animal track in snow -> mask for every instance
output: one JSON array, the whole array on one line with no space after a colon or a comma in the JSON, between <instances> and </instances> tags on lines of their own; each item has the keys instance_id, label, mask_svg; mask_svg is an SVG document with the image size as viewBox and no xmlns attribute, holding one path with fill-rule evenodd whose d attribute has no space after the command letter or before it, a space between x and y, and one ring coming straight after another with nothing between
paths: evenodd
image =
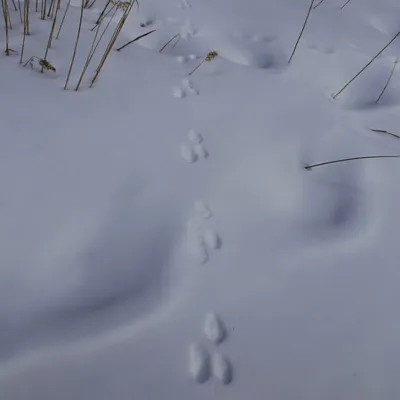
<instances>
[{"instance_id":1,"label":"animal track in snow","mask_svg":"<svg viewBox=\"0 0 400 400\"><path fill-rule=\"evenodd\" d=\"M215 250L219 249L221 246L221 240L217 232L210 228L205 230L204 235L204 241L207 246L212 249Z\"/></svg>"},{"instance_id":2,"label":"animal track in snow","mask_svg":"<svg viewBox=\"0 0 400 400\"><path fill-rule=\"evenodd\" d=\"M193 24L190 20L186 20L184 24L181 27L180 31L180 35L182 39L188 39L193 36L196 35L197 31L197 30Z\"/></svg>"},{"instance_id":3,"label":"animal track in snow","mask_svg":"<svg viewBox=\"0 0 400 400\"><path fill-rule=\"evenodd\" d=\"M194 205L195 211L204 219L208 219L212 216L212 212L211 211L203 201L199 200L200 201L196 201Z\"/></svg>"},{"instance_id":4,"label":"animal track in snow","mask_svg":"<svg viewBox=\"0 0 400 400\"><path fill-rule=\"evenodd\" d=\"M217 344L221 343L225 339L226 335L226 330L223 324L221 319L213 312L208 312L205 317L203 327L203 331L207 339Z\"/></svg>"},{"instance_id":5,"label":"animal track in snow","mask_svg":"<svg viewBox=\"0 0 400 400\"><path fill-rule=\"evenodd\" d=\"M197 158L203 158L205 159L209 157L209 154L205 147L201 144L195 144L193 148L194 153L199 157Z\"/></svg>"},{"instance_id":6,"label":"animal track in snow","mask_svg":"<svg viewBox=\"0 0 400 400\"><path fill-rule=\"evenodd\" d=\"M210 368L210 358L208 353L202 346L197 343L192 343L189 347L189 372L192 378L198 383L203 383L209 379L211 371Z\"/></svg>"},{"instance_id":7,"label":"animal track in snow","mask_svg":"<svg viewBox=\"0 0 400 400\"><path fill-rule=\"evenodd\" d=\"M206 245L205 246L203 235L200 227L198 227L195 220L190 220L187 224L187 234L188 250L190 254L195 260L199 265L205 264L208 260L209 256Z\"/></svg>"},{"instance_id":8,"label":"animal track in snow","mask_svg":"<svg viewBox=\"0 0 400 400\"><path fill-rule=\"evenodd\" d=\"M183 79L181 83L182 83L182 85L189 93L198 95L199 93L198 89L194 86L193 82L189 79Z\"/></svg>"},{"instance_id":9,"label":"animal track in snow","mask_svg":"<svg viewBox=\"0 0 400 400\"><path fill-rule=\"evenodd\" d=\"M196 143L197 144L202 142L203 140L203 138L201 134L196 131L192 129L188 132L188 139L194 143Z\"/></svg>"},{"instance_id":10,"label":"animal track in snow","mask_svg":"<svg viewBox=\"0 0 400 400\"><path fill-rule=\"evenodd\" d=\"M179 87L175 87L173 90L173 96L177 98L183 99L186 95L185 91L181 88Z\"/></svg>"},{"instance_id":11,"label":"animal track in snow","mask_svg":"<svg viewBox=\"0 0 400 400\"><path fill-rule=\"evenodd\" d=\"M192 7L188 0L181 0L177 3L177 7L181 9L190 9Z\"/></svg>"},{"instance_id":12,"label":"animal track in snow","mask_svg":"<svg viewBox=\"0 0 400 400\"><path fill-rule=\"evenodd\" d=\"M193 163L197 161L198 157L198 156L193 150L193 149L185 144L181 144L180 149L180 153L183 159L189 163Z\"/></svg>"},{"instance_id":13,"label":"animal track in snow","mask_svg":"<svg viewBox=\"0 0 400 400\"><path fill-rule=\"evenodd\" d=\"M225 384L229 384L232 380L233 374L233 369L231 364L228 358L219 353L215 353L212 357L211 364L212 372L214 377L218 379L221 383Z\"/></svg>"},{"instance_id":14,"label":"animal track in snow","mask_svg":"<svg viewBox=\"0 0 400 400\"><path fill-rule=\"evenodd\" d=\"M183 56L177 56L176 59L178 63L183 64L186 62L186 58Z\"/></svg>"}]
</instances>

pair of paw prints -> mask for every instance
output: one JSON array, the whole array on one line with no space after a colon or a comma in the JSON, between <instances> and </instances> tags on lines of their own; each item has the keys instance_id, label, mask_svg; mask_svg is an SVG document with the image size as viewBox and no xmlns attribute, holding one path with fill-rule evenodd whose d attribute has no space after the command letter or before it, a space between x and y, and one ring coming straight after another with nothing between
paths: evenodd
<instances>
[{"instance_id":1,"label":"pair of paw prints","mask_svg":"<svg viewBox=\"0 0 400 400\"><path fill-rule=\"evenodd\" d=\"M189 253L198 265L206 264L210 257L210 252L220 249L222 245L222 241L219 235L205 220L209 220L212 216L212 213L209 207L202 201L198 200L194 204L195 215L187 222L187 231L188 249Z\"/></svg>"},{"instance_id":2,"label":"pair of paw prints","mask_svg":"<svg viewBox=\"0 0 400 400\"><path fill-rule=\"evenodd\" d=\"M190 79L183 79L180 86L177 86L173 88L173 96L181 99L186 97L187 93L195 95L196 95L200 94L198 90Z\"/></svg>"},{"instance_id":3,"label":"pair of paw prints","mask_svg":"<svg viewBox=\"0 0 400 400\"><path fill-rule=\"evenodd\" d=\"M227 357L217 350L217 348L226 338L226 329L221 319L214 312L210 312L206 314L203 325L203 333L208 341L212 342L214 347L213 351L209 352L206 347L196 342L189 345L189 372L194 381L198 383L203 383L209 380L212 376L223 384L225 385L230 383L233 378L233 370L231 362Z\"/></svg>"},{"instance_id":4,"label":"pair of paw prints","mask_svg":"<svg viewBox=\"0 0 400 400\"><path fill-rule=\"evenodd\" d=\"M204 145L204 141L202 135L194 130L190 130L188 134L188 139L191 144L182 143L180 146L180 151L182 158L186 161L190 163L194 163L200 159L207 159L209 155L207 150Z\"/></svg>"}]
</instances>

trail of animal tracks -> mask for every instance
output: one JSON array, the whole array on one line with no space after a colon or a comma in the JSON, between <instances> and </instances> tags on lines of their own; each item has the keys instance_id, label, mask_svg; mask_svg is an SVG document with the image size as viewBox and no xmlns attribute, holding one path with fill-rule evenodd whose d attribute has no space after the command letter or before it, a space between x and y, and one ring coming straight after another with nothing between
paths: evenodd
<instances>
[{"instance_id":1,"label":"trail of animal tracks","mask_svg":"<svg viewBox=\"0 0 400 400\"><path fill-rule=\"evenodd\" d=\"M396 41L335 99L331 98L399 31L400 5L394 0L350 1L342 10L340 1L326 0L313 10L292 61L287 64L311 2L307 0L143 0L132 10L115 48L149 31L155 31L118 52L113 50L92 90L88 86L95 67L91 65L79 91L62 91L74 46L81 2L72 0L59 40L55 40L47 57L57 72L19 66L19 57L0 57L2 102L0 144L0 400L221 399L364 399L395 399L400 390L398 357L399 245L400 162L395 158L362 160L326 165L307 171L304 166L345 158L399 154L400 74L395 67L384 95L376 102L391 73L400 49L400 41ZM96 31L91 31L105 3L99 0L83 14L81 37L70 82L77 82ZM32 8L31 35L26 37L25 57L42 57L52 21L41 21ZM14 26L9 35L10 48L18 50L22 40L18 13L12 8L9 13ZM218 57L202 62L210 51L217 51ZM5 33L1 24L0 42L5 43ZM68 3L61 1L61 13Z\"/></svg>"}]
</instances>

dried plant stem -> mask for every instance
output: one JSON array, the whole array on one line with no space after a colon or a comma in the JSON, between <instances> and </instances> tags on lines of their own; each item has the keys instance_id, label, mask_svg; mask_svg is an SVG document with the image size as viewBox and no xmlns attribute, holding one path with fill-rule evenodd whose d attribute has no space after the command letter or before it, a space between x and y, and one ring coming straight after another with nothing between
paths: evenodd
<instances>
[{"instance_id":1,"label":"dried plant stem","mask_svg":"<svg viewBox=\"0 0 400 400\"><path fill-rule=\"evenodd\" d=\"M82 0L80 16L79 22L77 35L74 48L73 54L71 62L67 76L64 88L66 91L69 80L73 65L75 60L76 54L77 49L80 35L83 17L84 3L85 0Z\"/></svg>"},{"instance_id":2,"label":"dried plant stem","mask_svg":"<svg viewBox=\"0 0 400 400\"><path fill-rule=\"evenodd\" d=\"M347 0L340 8L341 10L352 0Z\"/></svg>"},{"instance_id":3,"label":"dried plant stem","mask_svg":"<svg viewBox=\"0 0 400 400\"><path fill-rule=\"evenodd\" d=\"M102 21L103 16L105 13L108 7L111 2L111 0L108 0L99 16L95 24L95 27L92 28L92 30L94 30L96 26L97 25ZM115 8L115 5L114 6Z\"/></svg>"},{"instance_id":4,"label":"dried plant stem","mask_svg":"<svg viewBox=\"0 0 400 400\"><path fill-rule=\"evenodd\" d=\"M55 13L53 20L53 21L49 35L48 42L46 49L45 54L43 58L44 61L47 61L47 56L48 52L51 47L52 41L56 23L58 11L58 6L60 2L60 0L58 0L58 2ZM44 67L42 64L41 73L43 73Z\"/></svg>"},{"instance_id":5,"label":"dried plant stem","mask_svg":"<svg viewBox=\"0 0 400 400\"><path fill-rule=\"evenodd\" d=\"M38 12L38 0L36 0L35 5L35 12Z\"/></svg>"},{"instance_id":6,"label":"dried plant stem","mask_svg":"<svg viewBox=\"0 0 400 400\"><path fill-rule=\"evenodd\" d=\"M312 8L315 9L325 1L326 0L321 0Z\"/></svg>"},{"instance_id":7,"label":"dried plant stem","mask_svg":"<svg viewBox=\"0 0 400 400\"><path fill-rule=\"evenodd\" d=\"M114 7L114 11L105 28L100 36L100 37L96 44L95 43L101 24L102 20L97 26L97 30L93 40L92 45L89 51L89 53L82 72L79 79L78 83L75 89L76 91L79 90L79 87L81 83L89 65L105 33L109 27L115 15L118 10L118 9L115 4Z\"/></svg>"},{"instance_id":8,"label":"dried plant stem","mask_svg":"<svg viewBox=\"0 0 400 400\"><path fill-rule=\"evenodd\" d=\"M132 40L128 42L124 45L117 49L115 50L120 51L122 50L122 49L135 42L147 36L156 31L156 29L155 29L148 32L138 36Z\"/></svg>"},{"instance_id":9,"label":"dried plant stem","mask_svg":"<svg viewBox=\"0 0 400 400\"><path fill-rule=\"evenodd\" d=\"M82 71L76 87L75 90L77 92L85 74L96 49L95 45L98 33L99 33L100 27L101 26L100 23L97 27L96 34L95 32L94 38L85 63L84 67Z\"/></svg>"},{"instance_id":10,"label":"dried plant stem","mask_svg":"<svg viewBox=\"0 0 400 400\"><path fill-rule=\"evenodd\" d=\"M89 4L87 8L89 9L95 4L97 0L93 0L92 3Z\"/></svg>"},{"instance_id":11,"label":"dried plant stem","mask_svg":"<svg viewBox=\"0 0 400 400\"><path fill-rule=\"evenodd\" d=\"M59 37L59 35L63 25L65 18L70 6L71 0L68 0L68 2L62 19L57 33L56 38L57 40Z\"/></svg>"},{"instance_id":12,"label":"dried plant stem","mask_svg":"<svg viewBox=\"0 0 400 400\"><path fill-rule=\"evenodd\" d=\"M28 34L29 22L28 24L29 18L29 1L31 0L25 0L24 5L24 29L22 45L21 49L20 62L21 64L23 61L23 56L24 52L25 42L26 37Z\"/></svg>"},{"instance_id":13,"label":"dried plant stem","mask_svg":"<svg viewBox=\"0 0 400 400\"><path fill-rule=\"evenodd\" d=\"M377 104L386 90L394 73L396 66L399 60L399 57L397 57L391 70L391 72L385 85L382 91L378 97L376 101Z\"/></svg>"},{"instance_id":14,"label":"dried plant stem","mask_svg":"<svg viewBox=\"0 0 400 400\"><path fill-rule=\"evenodd\" d=\"M386 48L388 48L400 34L400 31L399 31L371 60L351 79L346 83L342 89L341 89L335 94L331 97L334 99L348 87L368 66L372 64L372 62L382 54Z\"/></svg>"},{"instance_id":15,"label":"dried plant stem","mask_svg":"<svg viewBox=\"0 0 400 400\"><path fill-rule=\"evenodd\" d=\"M310 170L316 167L343 162L357 160L369 159L388 158L400 158L400 155L396 155L388 156L385 155L381 156L370 156L358 157L342 159L331 161L316 164L310 165L308 165L304 167L306 170Z\"/></svg>"},{"instance_id":16,"label":"dried plant stem","mask_svg":"<svg viewBox=\"0 0 400 400\"><path fill-rule=\"evenodd\" d=\"M3 13L4 20L5 24L6 40L6 48L5 52L8 57L10 55L9 42L9 18L8 11L7 0L1 0Z\"/></svg>"},{"instance_id":17,"label":"dried plant stem","mask_svg":"<svg viewBox=\"0 0 400 400\"><path fill-rule=\"evenodd\" d=\"M47 4L47 0L42 0L41 7L41 19L44 20L45 20L46 16Z\"/></svg>"},{"instance_id":18,"label":"dried plant stem","mask_svg":"<svg viewBox=\"0 0 400 400\"><path fill-rule=\"evenodd\" d=\"M12 1L14 8L15 11L18 11L15 1L16 0L12 0Z\"/></svg>"},{"instance_id":19,"label":"dried plant stem","mask_svg":"<svg viewBox=\"0 0 400 400\"><path fill-rule=\"evenodd\" d=\"M299 35L296 42L293 50L289 59L288 63L290 63L294 55L301 38L302 35L304 31L310 14L315 0L311 0L310 6L307 14L303 25Z\"/></svg>"},{"instance_id":20,"label":"dried plant stem","mask_svg":"<svg viewBox=\"0 0 400 400\"><path fill-rule=\"evenodd\" d=\"M18 0L18 9L20 17L20 23L23 24L23 19L21 7L20 0Z\"/></svg>"},{"instance_id":21,"label":"dried plant stem","mask_svg":"<svg viewBox=\"0 0 400 400\"><path fill-rule=\"evenodd\" d=\"M53 8L55 1L56 0L51 0L49 8L47 15L48 18L50 18Z\"/></svg>"},{"instance_id":22,"label":"dried plant stem","mask_svg":"<svg viewBox=\"0 0 400 400\"><path fill-rule=\"evenodd\" d=\"M159 51L160 54L174 39L178 37L180 38L180 34L179 33L175 35L166 43L165 44Z\"/></svg>"},{"instance_id":23,"label":"dried plant stem","mask_svg":"<svg viewBox=\"0 0 400 400\"><path fill-rule=\"evenodd\" d=\"M201 65L206 61L204 57L204 59L188 74L189 76L193 74L198 68L200 68Z\"/></svg>"},{"instance_id":24,"label":"dried plant stem","mask_svg":"<svg viewBox=\"0 0 400 400\"><path fill-rule=\"evenodd\" d=\"M397 135L387 131L388 130L373 129L369 129L373 132L379 133L381 134L385 134L389 135L398 139L400 139L400 136Z\"/></svg>"},{"instance_id":25,"label":"dried plant stem","mask_svg":"<svg viewBox=\"0 0 400 400\"><path fill-rule=\"evenodd\" d=\"M131 0L131 2L126 9L117 26L104 53L102 58L97 68L94 76L91 82L90 87L93 87L93 85L101 71L109 54L125 23L129 15L129 14L133 7L135 0Z\"/></svg>"}]
</instances>

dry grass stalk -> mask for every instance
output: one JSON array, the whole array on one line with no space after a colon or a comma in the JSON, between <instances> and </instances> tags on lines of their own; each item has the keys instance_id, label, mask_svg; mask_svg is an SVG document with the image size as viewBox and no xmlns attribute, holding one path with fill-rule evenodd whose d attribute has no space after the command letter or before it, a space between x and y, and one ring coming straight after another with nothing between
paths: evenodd
<instances>
[{"instance_id":1,"label":"dry grass stalk","mask_svg":"<svg viewBox=\"0 0 400 400\"><path fill-rule=\"evenodd\" d=\"M208 53L203 59L189 74L190 75L191 75L205 62L210 62L215 59L218 55L217 51L212 51Z\"/></svg>"},{"instance_id":2,"label":"dry grass stalk","mask_svg":"<svg viewBox=\"0 0 400 400\"><path fill-rule=\"evenodd\" d=\"M21 7L20 0L18 0L18 9L20 17L20 23L23 24L23 19Z\"/></svg>"},{"instance_id":3,"label":"dry grass stalk","mask_svg":"<svg viewBox=\"0 0 400 400\"><path fill-rule=\"evenodd\" d=\"M155 29L148 32L138 36L132 40L128 42L124 45L117 49L115 50L120 51L122 50L122 49L135 42L147 36L156 31L156 29Z\"/></svg>"},{"instance_id":4,"label":"dry grass stalk","mask_svg":"<svg viewBox=\"0 0 400 400\"><path fill-rule=\"evenodd\" d=\"M303 25L299 35L296 42L293 50L289 59L288 63L290 63L294 55L301 38L306 26L310 14L315 0L311 0L310 6L307 14Z\"/></svg>"},{"instance_id":5,"label":"dry grass stalk","mask_svg":"<svg viewBox=\"0 0 400 400\"><path fill-rule=\"evenodd\" d=\"M71 61L64 88L65 91L67 88L67 87L75 59L80 35L83 17L84 3L85 0L82 0L80 16L78 28L77 35L74 48L73 55Z\"/></svg>"},{"instance_id":6,"label":"dry grass stalk","mask_svg":"<svg viewBox=\"0 0 400 400\"><path fill-rule=\"evenodd\" d=\"M386 90L394 73L396 67L399 60L399 57L397 57L392 68L391 72L385 85L382 91L378 97L376 101L377 104L381 98Z\"/></svg>"},{"instance_id":7,"label":"dry grass stalk","mask_svg":"<svg viewBox=\"0 0 400 400\"><path fill-rule=\"evenodd\" d=\"M58 39L63 25L64 23L65 18L70 6L71 0L68 0L68 2L60 24L56 37L56 39Z\"/></svg>"},{"instance_id":8,"label":"dry grass stalk","mask_svg":"<svg viewBox=\"0 0 400 400\"><path fill-rule=\"evenodd\" d=\"M341 10L352 0L347 0L340 8Z\"/></svg>"},{"instance_id":9,"label":"dry grass stalk","mask_svg":"<svg viewBox=\"0 0 400 400\"><path fill-rule=\"evenodd\" d=\"M54 8L56 8L54 16L53 21L49 35L48 42L43 60L46 61L48 52L51 47L57 18L58 11L59 9L58 5L60 4L60 0L57 0L58 2L57 6ZM43 62L42 65L41 72L43 73L45 66Z\"/></svg>"},{"instance_id":10,"label":"dry grass stalk","mask_svg":"<svg viewBox=\"0 0 400 400\"><path fill-rule=\"evenodd\" d=\"M380 56L395 40L400 34L400 31L399 31L371 60L351 79L344 85L342 89L340 89L337 93L332 95L333 100L334 99L346 89L358 76L362 74L362 73L368 66L372 64L374 60Z\"/></svg>"},{"instance_id":11,"label":"dry grass stalk","mask_svg":"<svg viewBox=\"0 0 400 400\"><path fill-rule=\"evenodd\" d=\"M29 35L29 1L31 0L25 0L24 5L24 28L23 39L22 43L20 59L20 63L22 63L25 45L25 40L27 35Z\"/></svg>"},{"instance_id":12,"label":"dry grass stalk","mask_svg":"<svg viewBox=\"0 0 400 400\"><path fill-rule=\"evenodd\" d=\"M163 46L159 51L160 54L175 38L179 38L178 39L177 43L180 39L180 35L179 33L175 35L168 41ZM175 42L175 44L174 47L176 44Z\"/></svg>"},{"instance_id":13,"label":"dry grass stalk","mask_svg":"<svg viewBox=\"0 0 400 400\"><path fill-rule=\"evenodd\" d=\"M360 160L368 159L389 158L400 158L400 155L394 155L390 156L384 155L380 155L382 156L369 156L357 157L342 159L325 162L311 165L308 165L304 167L307 170L311 170L316 167L332 164L345 162L349 161Z\"/></svg>"},{"instance_id":14,"label":"dry grass stalk","mask_svg":"<svg viewBox=\"0 0 400 400\"><path fill-rule=\"evenodd\" d=\"M107 59L112 48L122 29L133 7L135 0L131 0L131 2L121 2L118 6L125 10L111 38L107 47L99 64L97 68L94 76L89 87L93 87L93 85L101 71Z\"/></svg>"},{"instance_id":15,"label":"dry grass stalk","mask_svg":"<svg viewBox=\"0 0 400 400\"><path fill-rule=\"evenodd\" d=\"M369 129L373 132L381 134L385 134L389 135L398 139L400 139L400 136L397 135L387 131L388 130L373 129Z\"/></svg>"},{"instance_id":16,"label":"dry grass stalk","mask_svg":"<svg viewBox=\"0 0 400 400\"><path fill-rule=\"evenodd\" d=\"M97 25L97 30L93 41L86 61L75 90L79 90L79 87L81 83L89 65L103 37L114 17L118 9L117 7L114 7L114 12L111 17L96 44L95 45L96 40L101 24Z\"/></svg>"},{"instance_id":17,"label":"dry grass stalk","mask_svg":"<svg viewBox=\"0 0 400 400\"><path fill-rule=\"evenodd\" d=\"M41 19L44 20L45 20L46 16L47 4L47 0L42 0L41 5Z\"/></svg>"},{"instance_id":18,"label":"dry grass stalk","mask_svg":"<svg viewBox=\"0 0 400 400\"><path fill-rule=\"evenodd\" d=\"M3 15L5 24L6 40L6 48L5 52L8 57L12 51L9 47L9 27L10 29L9 22L9 16L8 9L7 0L1 0L2 6Z\"/></svg>"},{"instance_id":19,"label":"dry grass stalk","mask_svg":"<svg viewBox=\"0 0 400 400\"><path fill-rule=\"evenodd\" d=\"M99 16L94 26L91 30L91 31L95 31L93 30L96 29L97 25L101 23L105 17L106 18L116 7L116 5L111 3L111 0L108 0L105 6ZM106 12L107 9L110 4L112 4L112 6L110 10Z\"/></svg>"},{"instance_id":20,"label":"dry grass stalk","mask_svg":"<svg viewBox=\"0 0 400 400\"><path fill-rule=\"evenodd\" d=\"M325 1L326 0L321 0L312 8L315 9Z\"/></svg>"},{"instance_id":21,"label":"dry grass stalk","mask_svg":"<svg viewBox=\"0 0 400 400\"><path fill-rule=\"evenodd\" d=\"M33 62L35 59L38 60L38 63L41 68L41 73L43 69L45 69L51 71L56 72L56 68L46 60L40 58L35 56L32 56L24 65L24 67L28 65L28 64L32 67L30 68L34 68Z\"/></svg>"}]
</instances>

